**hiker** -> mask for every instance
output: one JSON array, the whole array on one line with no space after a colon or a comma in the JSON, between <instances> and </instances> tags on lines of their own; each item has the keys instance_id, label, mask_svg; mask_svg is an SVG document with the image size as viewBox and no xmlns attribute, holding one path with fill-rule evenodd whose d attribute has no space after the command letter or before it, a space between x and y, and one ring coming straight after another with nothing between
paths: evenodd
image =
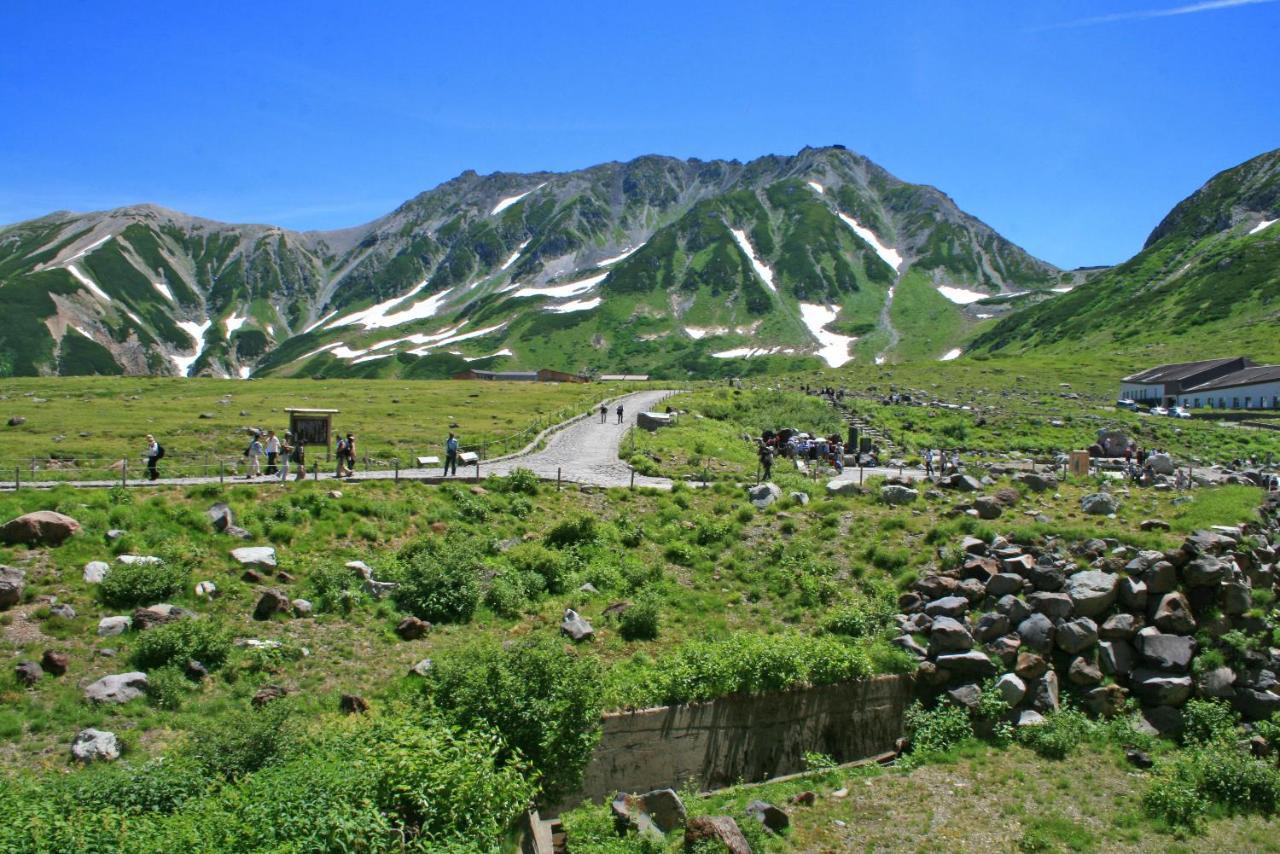
<instances>
[{"instance_id":1,"label":"hiker","mask_svg":"<svg viewBox=\"0 0 1280 854\"><path fill-rule=\"evenodd\" d=\"M954 473L959 474L962 466L958 449L953 451L951 458L951 467Z\"/></svg>"},{"instance_id":2,"label":"hiker","mask_svg":"<svg viewBox=\"0 0 1280 854\"><path fill-rule=\"evenodd\" d=\"M616 408L617 421L618 425L623 423L624 407L620 402Z\"/></svg>"},{"instance_id":3,"label":"hiker","mask_svg":"<svg viewBox=\"0 0 1280 854\"><path fill-rule=\"evenodd\" d=\"M446 441L445 446L446 455L445 459L443 476L449 476L451 469L454 476L457 474L457 464L459 444L457 439L454 433L450 432Z\"/></svg>"},{"instance_id":4,"label":"hiker","mask_svg":"<svg viewBox=\"0 0 1280 854\"><path fill-rule=\"evenodd\" d=\"M305 479L306 475L305 450L302 438L300 436L293 448L291 456L291 461L296 467L296 473L295 480L301 481Z\"/></svg>"},{"instance_id":5,"label":"hiker","mask_svg":"<svg viewBox=\"0 0 1280 854\"><path fill-rule=\"evenodd\" d=\"M274 430L269 430L267 439L264 448L267 460L265 473L268 477L277 474L277 464L280 453L280 442Z\"/></svg>"},{"instance_id":6,"label":"hiker","mask_svg":"<svg viewBox=\"0 0 1280 854\"><path fill-rule=\"evenodd\" d=\"M602 403L600 406L600 423L606 423L607 418L607 414L608 408L606 403Z\"/></svg>"},{"instance_id":7,"label":"hiker","mask_svg":"<svg viewBox=\"0 0 1280 854\"><path fill-rule=\"evenodd\" d=\"M347 439L339 434L335 447L336 466L335 477L340 478L347 476L349 473L346 467L347 453Z\"/></svg>"},{"instance_id":8,"label":"hiker","mask_svg":"<svg viewBox=\"0 0 1280 854\"><path fill-rule=\"evenodd\" d=\"M164 449L158 443L153 435L149 434L145 437L148 445L145 455L148 479L153 481L158 479L158 462L164 455Z\"/></svg>"},{"instance_id":9,"label":"hiker","mask_svg":"<svg viewBox=\"0 0 1280 854\"><path fill-rule=\"evenodd\" d=\"M356 448L355 439L352 433L348 432L345 437L345 443L346 455L345 466L348 477L354 477L354 468L356 461Z\"/></svg>"},{"instance_id":10,"label":"hiker","mask_svg":"<svg viewBox=\"0 0 1280 854\"><path fill-rule=\"evenodd\" d=\"M248 460L245 479L251 479L260 475L260 464L259 459L263 452L263 447L261 442L259 433L255 431L249 444L245 451L244 455Z\"/></svg>"},{"instance_id":11,"label":"hiker","mask_svg":"<svg viewBox=\"0 0 1280 854\"><path fill-rule=\"evenodd\" d=\"M923 459L925 467L925 471L926 477L931 478L934 476L934 472L933 465L934 457L932 448L927 448L924 452Z\"/></svg>"},{"instance_id":12,"label":"hiker","mask_svg":"<svg viewBox=\"0 0 1280 854\"><path fill-rule=\"evenodd\" d=\"M280 464L277 473L278 478L282 483L287 482L290 466L291 458L294 450L292 444L293 438L291 433L286 432L284 439L279 445L278 459Z\"/></svg>"},{"instance_id":13,"label":"hiker","mask_svg":"<svg viewBox=\"0 0 1280 854\"><path fill-rule=\"evenodd\" d=\"M771 478L771 472L773 461L773 451L768 445L761 442L759 447L758 454L759 460L763 473L763 479L767 481Z\"/></svg>"}]
</instances>

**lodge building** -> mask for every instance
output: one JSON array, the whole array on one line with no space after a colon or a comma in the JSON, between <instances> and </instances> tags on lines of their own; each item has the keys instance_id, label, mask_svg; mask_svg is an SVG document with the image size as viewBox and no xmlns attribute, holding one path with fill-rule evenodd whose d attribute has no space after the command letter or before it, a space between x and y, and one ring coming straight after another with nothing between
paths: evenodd
<instances>
[{"instance_id":1,"label":"lodge building","mask_svg":"<svg viewBox=\"0 0 1280 854\"><path fill-rule=\"evenodd\" d=\"M1280 409L1280 365L1260 365L1245 357L1227 358L1157 366L1123 378L1121 382L1120 396L1147 405L1181 406L1187 409L1200 408L1225 409Z\"/></svg>"}]
</instances>

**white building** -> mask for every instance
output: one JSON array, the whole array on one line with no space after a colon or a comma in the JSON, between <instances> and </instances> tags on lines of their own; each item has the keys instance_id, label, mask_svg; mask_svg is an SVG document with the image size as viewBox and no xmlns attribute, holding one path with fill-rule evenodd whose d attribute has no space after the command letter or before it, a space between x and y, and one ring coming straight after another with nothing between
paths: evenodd
<instances>
[{"instance_id":1,"label":"white building","mask_svg":"<svg viewBox=\"0 0 1280 854\"><path fill-rule=\"evenodd\" d=\"M1170 405L1179 400L1184 389L1214 381L1231 374L1254 367L1255 363L1244 357L1219 359L1157 366L1124 378L1121 382L1120 397L1152 405Z\"/></svg>"},{"instance_id":2,"label":"white building","mask_svg":"<svg viewBox=\"0 0 1280 854\"><path fill-rule=\"evenodd\" d=\"M1188 408L1241 409L1280 409L1280 364L1248 367L1185 389L1178 396L1181 405Z\"/></svg>"}]
</instances>

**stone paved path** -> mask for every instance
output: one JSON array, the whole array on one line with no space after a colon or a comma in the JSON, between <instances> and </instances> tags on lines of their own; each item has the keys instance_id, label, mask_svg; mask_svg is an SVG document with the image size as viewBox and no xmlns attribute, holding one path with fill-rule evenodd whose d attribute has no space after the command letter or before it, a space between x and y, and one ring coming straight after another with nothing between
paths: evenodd
<instances>
[{"instance_id":1,"label":"stone paved path","mask_svg":"<svg viewBox=\"0 0 1280 854\"><path fill-rule=\"evenodd\" d=\"M604 487L631 485L631 468L617 456L625 431L634 426L637 414L650 409L675 392L670 390L654 390L629 394L610 402L607 423L600 424L597 403L591 415L566 422L547 435L545 448L525 454L519 454L480 463L480 477L496 474L505 475L518 468L530 469L541 477L554 480L558 471L565 482ZM439 479L443 473L439 466L428 469L404 468L398 473L401 479ZM159 478L154 484L183 486L220 482L218 477ZM379 469L358 472L351 480L357 481L394 479L395 471ZM634 485L669 489L672 483L669 479L635 475ZM119 485L119 480L65 481L71 485L84 488L111 488ZM22 488L48 488L61 481L22 482ZM229 478L228 482L259 484L276 483L275 478L260 478L251 481ZM477 469L458 465L458 476L474 478ZM624 407L624 423L618 425L615 410L620 401ZM0 490L13 490L14 482L0 480ZM331 470L320 472L320 481L334 480ZM144 485L149 482L130 478L129 485ZM444 455L438 448L432 452Z\"/></svg>"}]
</instances>

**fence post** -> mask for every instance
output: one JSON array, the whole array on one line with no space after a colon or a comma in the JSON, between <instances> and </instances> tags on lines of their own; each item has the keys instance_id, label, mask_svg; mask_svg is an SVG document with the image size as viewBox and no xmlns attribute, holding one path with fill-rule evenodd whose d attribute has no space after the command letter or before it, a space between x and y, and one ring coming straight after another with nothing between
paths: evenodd
<instances>
[{"instance_id":1,"label":"fence post","mask_svg":"<svg viewBox=\"0 0 1280 854\"><path fill-rule=\"evenodd\" d=\"M864 471L863 466L860 461L859 468L859 486L863 485L863 481Z\"/></svg>"},{"instance_id":2,"label":"fence post","mask_svg":"<svg viewBox=\"0 0 1280 854\"><path fill-rule=\"evenodd\" d=\"M319 470L318 461L313 461L313 465L312 476L314 480L319 481ZM326 460L328 457L328 453L326 453Z\"/></svg>"},{"instance_id":3,"label":"fence post","mask_svg":"<svg viewBox=\"0 0 1280 854\"><path fill-rule=\"evenodd\" d=\"M633 468L630 472L630 489L634 491L635 479L635 469Z\"/></svg>"},{"instance_id":4,"label":"fence post","mask_svg":"<svg viewBox=\"0 0 1280 854\"><path fill-rule=\"evenodd\" d=\"M394 479L397 484L399 481L400 462L398 457L394 459L395 471Z\"/></svg>"},{"instance_id":5,"label":"fence post","mask_svg":"<svg viewBox=\"0 0 1280 854\"><path fill-rule=\"evenodd\" d=\"M122 459L121 482L121 486L127 486L127 458Z\"/></svg>"},{"instance_id":6,"label":"fence post","mask_svg":"<svg viewBox=\"0 0 1280 854\"><path fill-rule=\"evenodd\" d=\"M557 467L557 478L556 482L557 486L557 492L561 491L562 485L562 472L561 467Z\"/></svg>"},{"instance_id":7,"label":"fence post","mask_svg":"<svg viewBox=\"0 0 1280 854\"><path fill-rule=\"evenodd\" d=\"M20 477L20 466L15 466L15 492L20 491L21 484Z\"/></svg>"},{"instance_id":8,"label":"fence post","mask_svg":"<svg viewBox=\"0 0 1280 854\"><path fill-rule=\"evenodd\" d=\"M225 463L221 461L219 463L219 481L220 485L225 485Z\"/></svg>"},{"instance_id":9,"label":"fence post","mask_svg":"<svg viewBox=\"0 0 1280 854\"><path fill-rule=\"evenodd\" d=\"M480 478L480 461L478 456L477 458L475 468L476 471L475 476L478 482Z\"/></svg>"}]
</instances>

